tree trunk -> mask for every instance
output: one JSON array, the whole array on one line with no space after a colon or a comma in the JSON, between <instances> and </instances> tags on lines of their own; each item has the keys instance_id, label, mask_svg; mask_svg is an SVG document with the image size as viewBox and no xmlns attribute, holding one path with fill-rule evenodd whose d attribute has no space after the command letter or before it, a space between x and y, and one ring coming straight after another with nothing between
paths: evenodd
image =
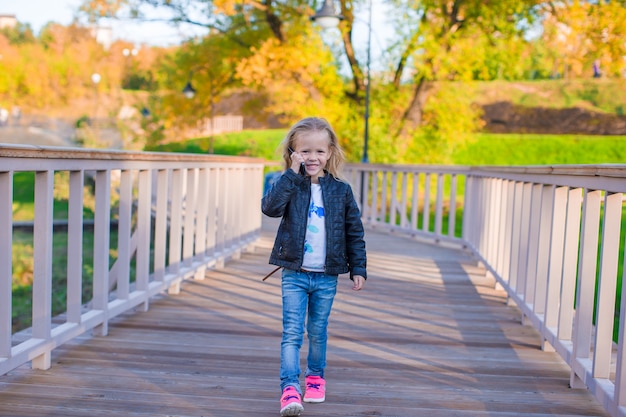
<instances>
[{"instance_id":1,"label":"tree trunk","mask_svg":"<svg viewBox=\"0 0 626 417\"><path fill-rule=\"evenodd\" d=\"M365 75L361 69L356 58L351 38L351 31L347 31L342 34L342 38L344 46L347 59L353 75L354 97L358 98L360 93L365 91L365 84L364 79Z\"/></svg>"},{"instance_id":2,"label":"tree trunk","mask_svg":"<svg viewBox=\"0 0 626 417\"><path fill-rule=\"evenodd\" d=\"M424 107L430 91L432 88L432 84L423 77L421 77L416 84L411 102L405 111L402 117L398 131L396 136L400 137L404 137L417 128L422 124L422 119Z\"/></svg>"}]
</instances>

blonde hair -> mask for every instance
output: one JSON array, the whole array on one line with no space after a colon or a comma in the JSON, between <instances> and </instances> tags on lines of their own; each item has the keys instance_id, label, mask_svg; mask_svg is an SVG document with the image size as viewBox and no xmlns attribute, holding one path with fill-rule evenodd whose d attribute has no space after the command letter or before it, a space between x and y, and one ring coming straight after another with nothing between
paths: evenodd
<instances>
[{"instance_id":1,"label":"blonde hair","mask_svg":"<svg viewBox=\"0 0 626 417\"><path fill-rule=\"evenodd\" d=\"M329 140L330 156L324 169L338 179L342 179L342 168L345 160L345 156L339 144L337 136L326 119L315 117L309 117L301 120L293 125L282 142L283 150L284 170L290 169L292 163L290 155L295 148L295 142L301 134L317 131L324 131L328 134Z\"/></svg>"}]
</instances>

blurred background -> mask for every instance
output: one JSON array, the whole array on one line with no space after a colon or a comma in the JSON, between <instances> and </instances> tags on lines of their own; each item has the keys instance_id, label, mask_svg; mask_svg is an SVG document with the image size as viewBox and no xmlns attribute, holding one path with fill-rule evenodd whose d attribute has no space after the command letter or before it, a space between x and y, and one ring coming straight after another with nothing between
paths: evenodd
<instances>
[{"instance_id":1,"label":"blurred background","mask_svg":"<svg viewBox=\"0 0 626 417\"><path fill-rule=\"evenodd\" d=\"M503 0L496 2L377 0L274 0L242 2L227 0L24 0L20 2L0 0L0 142L107 148L236 154L278 159L276 148L289 125L307 115L326 117L336 129L349 160L378 163L503 164L626 163L626 8L621 1L571 1L559 2Z\"/></svg>"}]
</instances>

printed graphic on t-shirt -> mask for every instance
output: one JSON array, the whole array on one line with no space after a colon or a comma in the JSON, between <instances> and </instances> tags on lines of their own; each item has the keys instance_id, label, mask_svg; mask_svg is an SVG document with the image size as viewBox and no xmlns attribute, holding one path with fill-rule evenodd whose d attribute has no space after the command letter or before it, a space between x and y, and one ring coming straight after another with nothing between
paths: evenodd
<instances>
[{"instance_id":1,"label":"printed graphic on t-shirt","mask_svg":"<svg viewBox=\"0 0 626 417\"><path fill-rule=\"evenodd\" d=\"M325 243L325 225L324 220L325 214L320 186L317 184L312 184L312 188L311 199L308 212L307 230L305 239L304 250L304 256L303 265L312 270L324 270L326 252Z\"/></svg>"},{"instance_id":2,"label":"printed graphic on t-shirt","mask_svg":"<svg viewBox=\"0 0 626 417\"><path fill-rule=\"evenodd\" d=\"M316 206L314 201L311 201L309 209L309 222L307 228L309 233L318 234L321 229L317 226L321 221L323 226L324 211L324 207ZM312 246L308 241L305 244L305 253L311 253L314 251ZM309 239L315 239L313 236ZM313 217L317 217L314 220Z\"/></svg>"}]
</instances>

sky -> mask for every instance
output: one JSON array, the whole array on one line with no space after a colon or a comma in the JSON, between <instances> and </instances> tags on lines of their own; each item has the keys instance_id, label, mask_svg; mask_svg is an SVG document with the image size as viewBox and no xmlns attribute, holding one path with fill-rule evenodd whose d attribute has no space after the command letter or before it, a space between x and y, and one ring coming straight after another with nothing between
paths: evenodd
<instances>
[{"instance_id":1,"label":"sky","mask_svg":"<svg viewBox=\"0 0 626 417\"><path fill-rule=\"evenodd\" d=\"M22 23L28 23L37 35L45 24L51 21L64 25L68 25L73 21L76 11L83 0L0 0L0 14L12 14ZM163 22L142 23L110 20L103 23L112 27L114 39L121 39L132 42L138 47L142 45L165 46L180 44L183 40L204 34L206 30L190 25L176 27ZM373 0L372 25L373 30L372 43L372 70L380 69L385 65L381 52L391 35L391 29L385 21L386 12L383 2L379 0ZM365 57L365 46L367 42L367 13L361 13L365 16L357 16L354 29L356 40L356 46L359 58ZM335 42L339 40L338 34L329 34L324 37L330 42Z\"/></svg>"},{"instance_id":2,"label":"sky","mask_svg":"<svg viewBox=\"0 0 626 417\"><path fill-rule=\"evenodd\" d=\"M46 23L53 21L66 26L73 21L76 11L83 0L0 0L0 14L12 14L22 23L29 23L37 35ZM165 23L150 23L122 22L110 20L103 24L113 27L113 38L127 40L133 42L138 46L143 45L165 46L178 44L183 40L200 34L199 29L190 26L177 28Z\"/></svg>"}]
</instances>

